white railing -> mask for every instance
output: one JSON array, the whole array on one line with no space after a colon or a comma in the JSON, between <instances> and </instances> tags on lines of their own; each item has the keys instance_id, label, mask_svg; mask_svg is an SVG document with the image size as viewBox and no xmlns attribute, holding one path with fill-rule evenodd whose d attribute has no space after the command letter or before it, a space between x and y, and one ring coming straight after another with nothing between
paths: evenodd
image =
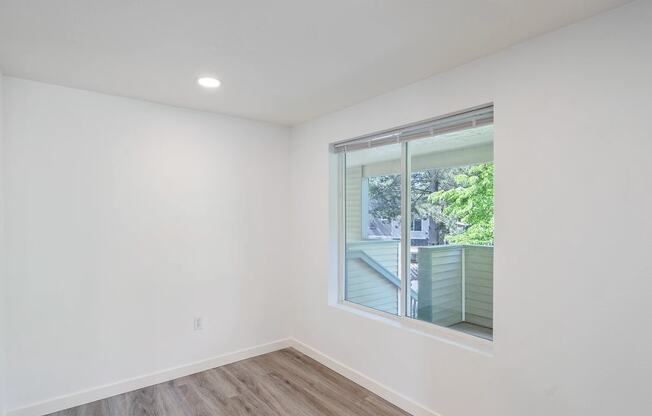
<instances>
[{"instance_id":1,"label":"white railing","mask_svg":"<svg viewBox=\"0 0 652 416\"><path fill-rule=\"evenodd\" d=\"M493 324L493 246L457 245L433 246L419 247L417 256L418 268L418 295L417 318L446 326L462 322L467 322L491 328Z\"/></svg>"},{"instance_id":2,"label":"white railing","mask_svg":"<svg viewBox=\"0 0 652 416\"><path fill-rule=\"evenodd\" d=\"M347 263L347 282L346 299L356 303L360 303L378 309L397 314L399 309L401 284L399 275L400 263L400 242L396 240L363 240L363 241L347 243L346 255ZM387 302L377 296L370 300L370 293L377 293L383 290L383 284L364 284L371 278L379 278L391 285L391 291L385 289L386 296L396 302ZM415 316L417 308L417 292L410 289L410 301L409 306L410 316ZM362 269L362 264L367 267Z\"/></svg>"},{"instance_id":3,"label":"white railing","mask_svg":"<svg viewBox=\"0 0 652 416\"><path fill-rule=\"evenodd\" d=\"M418 246L416 272L413 266L410 278L416 273L416 285L412 288L412 280L407 284L410 288L408 311L409 316L441 325L448 326L463 322L467 322L491 328L493 324L493 246L458 245ZM346 251L347 265L346 300L395 314L398 313L400 298L400 242L396 240L366 240L347 243Z\"/></svg>"}]
</instances>

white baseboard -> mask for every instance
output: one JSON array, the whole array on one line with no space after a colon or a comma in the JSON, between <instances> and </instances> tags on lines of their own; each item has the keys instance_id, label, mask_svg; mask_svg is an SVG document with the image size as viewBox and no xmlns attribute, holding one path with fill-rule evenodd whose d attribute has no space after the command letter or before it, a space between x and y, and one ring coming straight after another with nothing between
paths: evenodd
<instances>
[{"instance_id":1,"label":"white baseboard","mask_svg":"<svg viewBox=\"0 0 652 416\"><path fill-rule=\"evenodd\" d=\"M101 386L58 397L7 411L5 416L40 416L88 403L189 375L249 358L290 347L294 348L336 372L364 387L393 404L415 416L442 416L437 413L397 392L379 382L303 343L293 338L288 338L240 350L201 361L175 367Z\"/></svg>"},{"instance_id":2,"label":"white baseboard","mask_svg":"<svg viewBox=\"0 0 652 416\"><path fill-rule=\"evenodd\" d=\"M403 395L375 380L348 366L305 344L295 339L291 339L290 346L294 348L325 366L358 384L414 416L443 416L438 413Z\"/></svg>"},{"instance_id":3,"label":"white baseboard","mask_svg":"<svg viewBox=\"0 0 652 416\"><path fill-rule=\"evenodd\" d=\"M6 416L40 416L127 392L175 379L263 354L289 347L293 344L289 338L244 349L218 356L205 360L175 367L101 386L58 397L19 408L7 410Z\"/></svg>"}]
</instances>

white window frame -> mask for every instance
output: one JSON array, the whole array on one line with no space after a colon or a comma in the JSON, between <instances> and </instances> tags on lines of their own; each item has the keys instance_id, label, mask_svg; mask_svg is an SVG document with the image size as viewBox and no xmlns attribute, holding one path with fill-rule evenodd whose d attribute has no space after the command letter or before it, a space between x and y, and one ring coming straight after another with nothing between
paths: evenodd
<instances>
[{"instance_id":1,"label":"white window frame","mask_svg":"<svg viewBox=\"0 0 652 416\"><path fill-rule=\"evenodd\" d=\"M416 331L426 336L489 356L493 356L493 346L496 338L494 329L494 338L490 340L479 337L460 331L407 316L407 307L409 303L408 280L404 277L409 275L410 244L405 243L410 241L411 223L411 212L409 199L411 182L409 173L411 160L409 147L407 141L402 141L401 146L401 249L400 257L401 279L399 311L397 315L346 300L346 269L346 200L345 193L346 171L346 152L337 153L337 178L338 184L337 219L338 253L337 257L338 267L337 291L338 295L336 307L396 326L412 331Z\"/></svg>"}]
</instances>

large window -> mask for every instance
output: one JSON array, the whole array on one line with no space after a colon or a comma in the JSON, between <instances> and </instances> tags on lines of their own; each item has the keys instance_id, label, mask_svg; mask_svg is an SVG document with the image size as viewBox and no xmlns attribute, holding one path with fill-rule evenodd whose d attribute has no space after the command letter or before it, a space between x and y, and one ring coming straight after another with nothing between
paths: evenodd
<instances>
[{"instance_id":1,"label":"large window","mask_svg":"<svg viewBox=\"0 0 652 416\"><path fill-rule=\"evenodd\" d=\"M478 108L389 131L335 144L333 148L340 156L341 210L342 300L408 319L423 321L488 339L492 339L493 319L493 243L494 223L493 106L483 106Z\"/></svg>"}]
</instances>

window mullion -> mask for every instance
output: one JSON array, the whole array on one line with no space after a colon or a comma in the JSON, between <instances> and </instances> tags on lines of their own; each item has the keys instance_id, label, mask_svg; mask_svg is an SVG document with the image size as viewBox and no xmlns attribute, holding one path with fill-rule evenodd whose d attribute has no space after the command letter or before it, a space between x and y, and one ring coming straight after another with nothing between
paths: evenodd
<instances>
[{"instance_id":1,"label":"window mullion","mask_svg":"<svg viewBox=\"0 0 652 416\"><path fill-rule=\"evenodd\" d=\"M338 285L338 297L340 301L345 300L346 288L346 281L345 277L346 269L346 197L346 153L340 153L338 159L338 180L338 230L338 276L339 280Z\"/></svg>"},{"instance_id":2,"label":"window mullion","mask_svg":"<svg viewBox=\"0 0 652 416\"><path fill-rule=\"evenodd\" d=\"M401 238L400 251L401 277L400 317L406 317L410 303L409 290L410 262L410 211L410 159L408 143L404 141L401 145Z\"/></svg>"}]
</instances>

